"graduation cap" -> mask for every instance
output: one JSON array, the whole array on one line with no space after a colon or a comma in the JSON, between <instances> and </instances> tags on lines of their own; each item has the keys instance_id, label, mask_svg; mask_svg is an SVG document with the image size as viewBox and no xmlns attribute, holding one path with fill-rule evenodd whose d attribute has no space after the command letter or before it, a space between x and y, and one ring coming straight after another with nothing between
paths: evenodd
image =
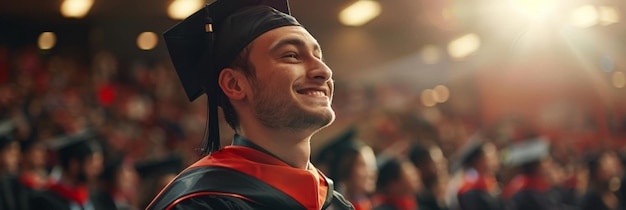
<instances>
[{"instance_id":1,"label":"graduation cap","mask_svg":"<svg viewBox=\"0 0 626 210\"><path fill-rule=\"evenodd\" d=\"M217 112L221 93L217 81L221 69L229 66L240 52L251 42L263 33L282 26L301 26L290 14L287 0L217 0L201 9L168 30L163 34L171 59L187 96L191 102L203 94L207 94L209 107L209 129L208 140L204 148L204 155L219 149L219 132Z\"/></svg>"},{"instance_id":2,"label":"graduation cap","mask_svg":"<svg viewBox=\"0 0 626 210\"><path fill-rule=\"evenodd\" d=\"M77 134L58 137L51 140L48 146L52 149L56 151L57 155L62 166L64 166L72 159L85 160L83 159L92 154L102 152L102 147L98 141L96 133L89 131L85 131Z\"/></svg>"},{"instance_id":3,"label":"graduation cap","mask_svg":"<svg viewBox=\"0 0 626 210\"><path fill-rule=\"evenodd\" d=\"M330 177L336 181L341 181L342 175L349 173L350 167L345 167L346 161L345 162L347 156L359 154L360 149L365 145L356 138L358 131L354 125L329 141L332 142L328 144L321 149L316 159L316 164L327 165L329 170L327 172Z\"/></svg>"},{"instance_id":4,"label":"graduation cap","mask_svg":"<svg viewBox=\"0 0 626 210\"><path fill-rule=\"evenodd\" d=\"M5 120L1 122L0 123L0 148L3 148L13 142L17 140L15 136L15 130L16 128L14 124L11 120Z\"/></svg>"},{"instance_id":5,"label":"graduation cap","mask_svg":"<svg viewBox=\"0 0 626 210\"><path fill-rule=\"evenodd\" d=\"M477 159L483 155L483 147L489 142L484 139L478 133L473 135L463 147L461 147L451 164L450 171L454 172L463 168L471 166Z\"/></svg>"},{"instance_id":6,"label":"graduation cap","mask_svg":"<svg viewBox=\"0 0 626 210\"><path fill-rule=\"evenodd\" d=\"M513 167L517 166L521 166L533 163L538 162L550 155L550 144L547 139L541 138L534 138L518 143L512 144L506 149L502 151L503 155L503 164Z\"/></svg>"},{"instance_id":7,"label":"graduation cap","mask_svg":"<svg viewBox=\"0 0 626 210\"><path fill-rule=\"evenodd\" d=\"M183 161L181 157L177 155L171 155L161 159L148 160L141 162L135 163L135 168L138 172L139 176L145 179L149 177L157 177L169 174L178 174L183 168Z\"/></svg>"}]
</instances>

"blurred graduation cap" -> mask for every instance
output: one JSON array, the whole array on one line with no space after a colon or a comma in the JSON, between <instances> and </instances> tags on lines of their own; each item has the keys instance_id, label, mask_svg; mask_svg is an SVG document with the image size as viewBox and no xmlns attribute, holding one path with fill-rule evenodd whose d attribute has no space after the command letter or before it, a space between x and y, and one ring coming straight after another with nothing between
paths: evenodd
<instances>
[{"instance_id":1,"label":"blurred graduation cap","mask_svg":"<svg viewBox=\"0 0 626 210\"><path fill-rule=\"evenodd\" d=\"M0 121L0 148L3 148L13 142L17 140L15 134L16 127L14 123L10 120L2 120L4 121Z\"/></svg>"},{"instance_id":2,"label":"blurred graduation cap","mask_svg":"<svg viewBox=\"0 0 626 210\"><path fill-rule=\"evenodd\" d=\"M550 144L547 139L539 137L531 139L517 143L511 145L507 148L502 151L503 160L502 161L503 164L512 167L521 166L539 161L550 156Z\"/></svg>"},{"instance_id":3,"label":"blurred graduation cap","mask_svg":"<svg viewBox=\"0 0 626 210\"><path fill-rule=\"evenodd\" d=\"M484 139L477 133L472 136L465 145L461 147L451 162L450 167L451 172L457 171L465 167L469 166L478 158L483 154L483 148L488 142Z\"/></svg>"},{"instance_id":4,"label":"blurred graduation cap","mask_svg":"<svg viewBox=\"0 0 626 210\"><path fill-rule=\"evenodd\" d=\"M82 160L89 155L102 152L102 147L98 141L98 135L94 132L90 130L86 130L82 132L77 134L58 137L51 140L48 145L49 148L56 151L58 158L62 165L67 164L70 159L77 159Z\"/></svg>"},{"instance_id":5,"label":"blurred graduation cap","mask_svg":"<svg viewBox=\"0 0 626 210\"><path fill-rule=\"evenodd\" d=\"M353 125L337 136L330 140L330 143L324 146L320 151L315 160L315 164L324 165L328 165L328 170L327 172L330 178L335 179L335 181L339 181L341 172L340 172L342 165L340 164L344 158L350 155L353 155L359 152L364 143L363 143L357 139L358 130Z\"/></svg>"},{"instance_id":6,"label":"blurred graduation cap","mask_svg":"<svg viewBox=\"0 0 626 210\"><path fill-rule=\"evenodd\" d=\"M187 96L191 102L203 94L207 94L209 105L208 140L204 148L204 155L219 149L219 133L217 110L221 91L217 83L220 70L229 66L240 52L244 48L257 37L270 30L284 26L297 26L301 25L290 14L288 0L217 0L201 9L168 30L163 34L170 56Z\"/></svg>"},{"instance_id":7,"label":"blurred graduation cap","mask_svg":"<svg viewBox=\"0 0 626 210\"><path fill-rule=\"evenodd\" d=\"M169 174L178 174L183 168L183 161L181 157L177 155L171 155L161 159L149 160L141 162L136 163L135 167L140 177L144 179L151 177L158 177Z\"/></svg>"}]
</instances>

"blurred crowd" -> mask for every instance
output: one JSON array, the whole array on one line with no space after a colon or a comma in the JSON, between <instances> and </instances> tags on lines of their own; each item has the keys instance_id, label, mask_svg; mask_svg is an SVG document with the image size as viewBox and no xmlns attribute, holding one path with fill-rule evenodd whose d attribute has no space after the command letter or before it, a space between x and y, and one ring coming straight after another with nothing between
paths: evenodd
<instances>
[{"instance_id":1,"label":"blurred crowd","mask_svg":"<svg viewBox=\"0 0 626 210\"><path fill-rule=\"evenodd\" d=\"M0 46L0 209L58 209L44 203L67 206L73 203L98 209L143 209L167 182L187 165L200 158L201 152L196 150L205 134L206 101L188 102L168 59L152 60L122 60L105 51L94 53L91 57L70 52L45 53L33 47L16 49ZM315 148L312 162L334 181L336 187L359 209L407 209L434 210L445 209L476 210L503 209L510 210L533 209L625 209L626 197L622 183L626 159L621 148L600 146L581 151L566 143L561 143L523 125L503 134L502 130L480 128L479 123L451 121L444 126L432 122L433 116L446 117L416 108L415 99L406 100L401 89L369 89L338 81L334 106L338 116L335 135L320 135L325 141ZM222 145L227 145L233 135L222 135Z\"/></svg>"}]
</instances>

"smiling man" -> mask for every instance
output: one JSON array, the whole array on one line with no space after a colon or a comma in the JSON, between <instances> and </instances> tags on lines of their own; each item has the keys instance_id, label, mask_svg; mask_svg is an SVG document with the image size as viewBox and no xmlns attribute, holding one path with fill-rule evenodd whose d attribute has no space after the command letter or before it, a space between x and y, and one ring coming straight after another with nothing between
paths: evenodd
<instances>
[{"instance_id":1,"label":"smiling man","mask_svg":"<svg viewBox=\"0 0 626 210\"><path fill-rule=\"evenodd\" d=\"M164 33L169 52L179 77L189 99L193 101L202 94L207 94L209 102L209 135L204 149L206 156L183 171L161 191L146 209L328 209L353 209L352 205L333 189L333 182L316 169L310 162L310 139L314 134L334 121L335 114L331 107L333 89L332 70L323 62L321 48L315 38L290 15L287 0L218 0L202 9ZM233 144L220 149L217 119L217 105L222 107L226 121L235 131Z\"/></svg>"}]
</instances>

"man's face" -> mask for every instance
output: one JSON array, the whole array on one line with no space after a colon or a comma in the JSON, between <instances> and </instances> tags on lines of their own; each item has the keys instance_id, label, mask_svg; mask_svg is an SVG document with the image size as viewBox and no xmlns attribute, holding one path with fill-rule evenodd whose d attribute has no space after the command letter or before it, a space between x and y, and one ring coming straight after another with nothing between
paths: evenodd
<instances>
[{"instance_id":1,"label":"man's face","mask_svg":"<svg viewBox=\"0 0 626 210\"><path fill-rule=\"evenodd\" d=\"M316 40L304 28L297 26L288 26L271 30L260 36L251 43L250 60L256 70L256 79L250 79L251 92L249 101L253 104L256 118L265 126L270 128L317 129L327 126L335 120L335 114L331 107L332 96L334 90L331 70L322 60L321 50Z\"/></svg>"}]
</instances>

